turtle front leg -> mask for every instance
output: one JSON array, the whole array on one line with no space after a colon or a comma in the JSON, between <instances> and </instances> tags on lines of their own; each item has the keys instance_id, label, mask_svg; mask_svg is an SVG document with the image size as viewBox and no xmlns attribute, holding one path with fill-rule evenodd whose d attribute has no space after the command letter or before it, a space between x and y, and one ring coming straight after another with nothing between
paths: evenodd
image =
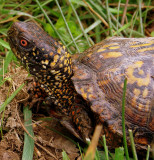
<instances>
[{"instance_id":1,"label":"turtle front leg","mask_svg":"<svg viewBox=\"0 0 154 160\"><path fill-rule=\"evenodd\" d=\"M87 139L90 139L90 136L92 132L92 122L86 110L85 110L83 105L81 104L74 103L72 107L71 108L70 115L71 113L73 124L74 124L77 131L78 132L79 132L84 142L85 140L85 143Z\"/></svg>"}]
</instances>

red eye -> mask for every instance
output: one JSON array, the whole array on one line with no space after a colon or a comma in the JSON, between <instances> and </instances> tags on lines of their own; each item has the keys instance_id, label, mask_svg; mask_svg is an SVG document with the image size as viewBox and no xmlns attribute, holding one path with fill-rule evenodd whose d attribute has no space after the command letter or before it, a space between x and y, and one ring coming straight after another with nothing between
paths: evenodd
<instances>
[{"instance_id":1,"label":"red eye","mask_svg":"<svg viewBox=\"0 0 154 160\"><path fill-rule=\"evenodd\" d=\"M22 39L20 42L22 46L25 46L23 47L27 46L28 42L26 40Z\"/></svg>"}]
</instances>

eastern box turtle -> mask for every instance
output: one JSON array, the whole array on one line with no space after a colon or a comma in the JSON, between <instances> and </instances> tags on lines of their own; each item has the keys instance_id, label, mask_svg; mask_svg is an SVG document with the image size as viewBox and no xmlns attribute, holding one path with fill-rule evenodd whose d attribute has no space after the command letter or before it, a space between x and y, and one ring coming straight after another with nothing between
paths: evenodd
<instances>
[{"instance_id":1,"label":"eastern box turtle","mask_svg":"<svg viewBox=\"0 0 154 160\"><path fill-rule=\"evenodd\" d=\"M126 96L125 116L126 124L126 132L128 135L128 129L132 130L137 149L141 150L146 148L148 144L151 145L153 141L154 123L154 38L109 38L95 45L76 58L70 56L66 48L62 43L55 40L42 30L43 29L33 22L15 22L8 31L8 40L12 50L16 56L28 70L36 79L37 84L43 89L47 96L55 105L53 108L51 105L51 113L52 115L61 119L62 124L68 128L75 136L84 140L92 134L93 129L96 124L101 123L103 126L102 134L105 134L107 140L107 144L112 147L116 147L122 144L122 115L121 113L122 107L123 84L126 76L128 80Z\"/></svg>"}]
</instances>

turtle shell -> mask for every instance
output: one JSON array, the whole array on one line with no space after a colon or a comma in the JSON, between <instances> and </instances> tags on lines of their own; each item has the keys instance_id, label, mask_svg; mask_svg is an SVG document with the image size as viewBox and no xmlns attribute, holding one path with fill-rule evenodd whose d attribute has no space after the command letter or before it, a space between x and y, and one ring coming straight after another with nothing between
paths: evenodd
<instances>
[{"instance_id":1,"label":"turtle shell","mask_svg":"<svg viewBox=\"0 0 154 160\"><path fill-rule=\"evenodd\" d=\"M73 65L74 75L72 78L76 91L87 101L91 104L90 108L98 120L99 123L100 121L103 125L103 129L102 134L105 134L107 139L108 145L116 146L122 143L122 97L123 93L124 79L127 78L126 104L125 105L125 116L126 134L130 128L133 132L134 138L136 145L140 148L152 143L153 139L154 125L154 61L154 38L116 38L114 37L97 44L93 47L86 51L78 60L74 61L74 67Z\"/></svg>"}]
</instances>

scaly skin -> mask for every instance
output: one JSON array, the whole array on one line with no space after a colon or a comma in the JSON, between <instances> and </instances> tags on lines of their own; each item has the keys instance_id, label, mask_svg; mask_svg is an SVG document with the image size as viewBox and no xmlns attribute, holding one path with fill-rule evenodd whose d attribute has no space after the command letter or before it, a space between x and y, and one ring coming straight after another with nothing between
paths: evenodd
<instances>
[{"instance_id":1,"label":"scaly skin","mask_svg":"<svg viewBox=\"0 0 154 160\"><path fill-rule=\"evenodd\" d=\"M78 95L70 78L72 77L73 73L70 55L67 51L65 47L61 43L56 41L46 33L37 25L31 22L26 23L22 22L15 22L12 26L8 32L8 40L10 44L12 50L16 56L32 75L36 78L36 82L40 84L41 88L46 92L48 97L54 101L55 105L55 112L50 112L56 117L61 118L63 125L70 129L71 132L80 139L84 139L89 138L91 131L91 121L87 113L85 104L81 104L81 100L78 100ZM75 125L75 129L72 129L72 121ZM67 119L67 123L65 123Z\"/></svg>"}]
</instances>

